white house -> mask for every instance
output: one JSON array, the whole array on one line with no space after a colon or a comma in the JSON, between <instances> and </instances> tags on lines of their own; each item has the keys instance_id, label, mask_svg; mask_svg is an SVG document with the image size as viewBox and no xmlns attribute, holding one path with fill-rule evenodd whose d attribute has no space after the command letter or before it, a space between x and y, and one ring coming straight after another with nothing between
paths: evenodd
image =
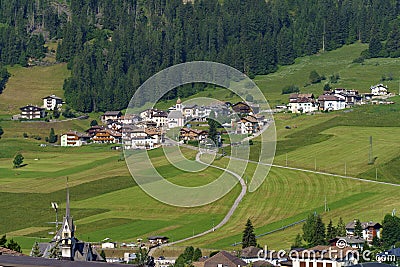
<instances>
[{"instance_id":1,"label":"white house","mask_svg":"<svg viewBox=\"0 0 400 267\"><path fill-rule=\"evenodd\" d=\"M375 96L385 96L389 94L388 90L388 86L386 84L385 86L382 84L377 84L379 85L372 86L370 87L371 93L372 94Z\"/></svg>"},{"instance_id":2,"label":"white house","mask_svg":"<svg viewBox=\"0 0 400 267\"><path fill-rule=\"evenodd\" d=\"M128 263L135 260L137 258L136 253L132 253L126 252L124 254L124 262L127 263Z\"/></svg>"},{"instance_id":3,"label":"white house","mask_svg":"<svg viewBox=\"0 0 400 267\"><path fill-rule=\"evenodd\" d=\"M159 127L163 127L167 125L168 121L168 114L164 111L156 109L147 109L139 114L139 117L144 121L152 122L156 123L156 126Z\"/></svg>"},{"instance_id":4,"label":"white house","mask_svg":"<svg viewBox=\"0 0 400 267\"><path fill-rule=\"evenodd\" d=\"M358 263L358 257L360 253L356 249L349 247L341 248L337 247L325 246L318 246L301 251L297 252L293 251L291 256L293 267L338 267L349 266L354 265Z\"/></svg>"},{"instance_id":5,"label":"white house","mask_svg":"<svg viewBox=\"0 0 400 267\"><path fill-rule=\"evenodd\" d=\"M70 131L62 135L61 136L61 146L79 147L80 146L86 142L90 138L89 135L75 131Z\"/></svg>"},{"instance_id":6,"label":"white house","mask_svg":"<svg viewBox=\"0 0 400 267\"><path fill-rule=\"evenodd\" d=\"M288 109L293 113L307 113L314 112L318 110L318 104L315 100L315 98L313 94L291 94L289 98L289 100Z\"/></svg>"},{"instance_id":7,"label":"white house","mask_svg":"<svg viewBox=\"0 0 400 267\"><path fill-rule=\"evenodd\" d=\"M102 249L112 249L116 248L116 243L114 242L104 242L106 243L102 243L101 246Z\"/></svg>"},{"instance_id":8,"label":"white house","mask_svg":"<svg viewBox=\"0 0 400 267\"><path fill-rule=\"evenodd\" d=\"M122 115L123 114L119 111L107 111L101 116L101 120L103 123L107 123L109 121L117 121Z\"/></svg>"},{"instance_id":9,"label":"white house","mask_svg":"<svg viewBox=\"0 0 400 267\"><path fill-rule=\"evenodd\" d=\"M175 259L156 259L154 260L155 266L156 267L166 267L173 266L175 263Z\"/></svg>"},{"instance_id":10,"label":"white house","mask_svg":"<svg viewBox=\"0 0 400 267\"><path fill-rule=\"evenodd\" d=\"M37 119L44 118L46 114L44 108L32 105L28 105L20 108L21 112L20 118L29 119Z\"/></svg>"},{"instance_id":11,"label":"white house","mask_svg":"<svg viewBox=\"0 0 400 267\"><path fill-rule=\"evenodd\" d=\"M183 127L184 125L185 120L183 115L181 111L179 110L172 110L168 115L168 128L171 129L177 127Z\"/></svg>"},{"instance_id":12,"label":"white house","mask_svg":"<svg viewBox=\"0 0 400 267\"><path fill-rule=\"evenodd\" d=\"M182 112L186 119L187 118L194 118L195 116L195 111L197 107L197 105L193 105L189 106L184 106Z\"/></svg>"},{"instance_id":13,"label":"white house","mask_svg":"<svg viewBox=\"0 0 400 267\"><path fill-rule=\"evenodd\" d=\"M53 110L62 106L63 102L62 98L58 97L53 94L54 95L47 96L43 98L43 108L45 108L47 110Z\"/></svg>"},{"instance_id":14,"label":"white house","mask_svg":"<svg viewBox=\"0 0 400 267\"><path fill-rule=\"evenodd\" d=\"M158 112L154 112L149 119L149 121L152 121L156 123L157 127L163 127L167 125L168 120L167 116L168 117L167 113L163 111L156 111Z\"/></svg>"},{"instance_id":15,"label":"white house","mask_svg":"<svg viewBox=\"0 0 400 267\"><path fill-rule=\"evenodd\" d=\"M130 129L125 129L123 132L123 139L124 149L153 149L158 145L163 142L163 137L162 133L159 129L153 128L134 128Z\"/></svg>"},{"instance_id":16,"label":"white house","mask_svg":"<svg viewBox=\"0 0 400 267\"><path fill-rule=\"evenodd\" d=\"M334 95L322 95L318 97L318 102L320 106L320 109L324 111L331 111L345 109L346 107L345 97L341 97Z\"/></svg>"},{"instance_id":17,"label":"white house","mask_svg":"<svg viewBox=\"0 0 400 267\"><path fill-rule=\"evenodd\" d=\"M344 243L347 247L351 247L356 249L360 249L362 250L366 241L366 240L360 237L356 236L348 236L343 237L336 237L330 240L328 240L331 245L331 246L335 246L339 240L343 240L346 242Z\"/></svg>"},{"instance_id":18,"label":"white house","mask_svg":"<svg viewBox=\"0 0 400 267\"><path fill-rule=\"evenodd\" d=\"M252 134L258 132L260 129L259 122L255 116L249 115L247 116L242 118L238 124L239 128L239 132L242 134Z\"/></svg>"},{"instance_id":19,"label":"white house","mask_svg":"<svg viewBox=\"0 0 400 267\"><path fill-rule=\"evenodd\" d=\"M122 124L130 124L137 123L139 121L139 117L137 115L133 114L128 114L130 115L124 115L119 118L118 119L117 121Z\"/></svg>"},{"instance_id":20,"label":"white house","mask_svg":"<svg viewBox=\"0 0 400 267\"><path fill-rule=\"evenodd\" d=\"M358 90L347 89L341 88L336 88L330 93L340 98L344 98L346 106L346 107L350 107L356 105L356 104L360 104L362 100L362 96L359 94Z\"/></svg>"}]
</instances>

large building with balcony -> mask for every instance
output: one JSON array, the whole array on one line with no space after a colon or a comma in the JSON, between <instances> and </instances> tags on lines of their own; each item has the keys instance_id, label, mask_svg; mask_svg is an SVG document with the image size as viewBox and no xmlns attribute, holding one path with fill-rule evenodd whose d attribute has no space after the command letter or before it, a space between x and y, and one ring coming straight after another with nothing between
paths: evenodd
<instances>
[{"instance_id":1,"label":"large building with balcony","mask_svg":"<svg viewBox=\"0 0 400 267\"><path fill-rule=\"evenodd\" d=\"M32 105L28 105L20 108L21 112L20 114L20 118L25 119L29 119L29 120L33 119L37 119L44 118L45 116L45 112L44 108Z\"/></svg>"}]
</instances>

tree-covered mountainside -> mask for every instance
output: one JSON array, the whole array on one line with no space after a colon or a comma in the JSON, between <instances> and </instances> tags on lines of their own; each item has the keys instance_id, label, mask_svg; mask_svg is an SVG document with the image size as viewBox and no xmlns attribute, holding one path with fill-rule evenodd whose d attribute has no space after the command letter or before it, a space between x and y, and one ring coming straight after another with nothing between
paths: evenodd
<instances>
[{"instance_id":1,"label":"tree-covered mountainside","mask_svg":"<svg viewBox=\"0 0 400 267\"><path fill-rule=\"evenodd\" d=\"M48 0L9 0L7 1L0 1L0 62L4 64L20 64L25 66L29 58L41 59L44 56L45 50L43 46L46 38L61 38L61 25L67 21L66 15L57 8L57 5Z\"/></svg>"},{"instance_id":2,"label":"tree-covered mountainside","mask_svg":"<svg viewBox=\"0 0 400 267\"><path fill-rule=\"evenodd\" d=\"M1 23L0 32L4 28L27 41L37 34L45 33L45 38L60 38L56 60L68 62L72 72L72 77L65 81L64 87L67 100L73 108L85 112L124 108L135 90L143 81L163 68L179 63L195 60L210 60L224 63L243 71L250 76L274 72L278 65L292 64L295 58L304 55L314 54L322 50L332 50L355 41L370 42L372 37L379 41L386 41L389 36L395 36L396 29L399 25L400 0L226 0L222 3L217 0L196 0L192 1L172 0L73 0L65 2L44 0L28 1L9 0L8 3L1 2ZM192 93L203 89L202 85L174 91L170 97ZM17 59L10 60L2 54L12 55L11 51L15 46L8 44L10 48L1 53L3 63L17 63ZM392 51L397 43L395 39L389 44ZM19 60L28 55L20 51ZM9 40L1 34L0 41Z\"/></svg>"}]
</instances>

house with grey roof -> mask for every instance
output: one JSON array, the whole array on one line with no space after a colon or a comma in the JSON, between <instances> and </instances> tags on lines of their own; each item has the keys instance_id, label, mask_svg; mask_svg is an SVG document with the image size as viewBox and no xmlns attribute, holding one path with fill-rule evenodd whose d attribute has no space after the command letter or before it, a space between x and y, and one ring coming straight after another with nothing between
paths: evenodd
<instances>
[{"instance_id":1,"label":"house with grey roof","mask_svg":"<svg viewBox=\"0 0 400 267\"><path fill-rule=\"evenodd\" d=\"M381 238L381 234L382 226L381 224L376 222L371 221L369 222L361 222L362 232L362 238L366 240L369 244L370 243L372 242L374 237L377 236L375 237ZM348 237L355 236L355 229L356 221L358 220L353 220L353 221L346 224L346 234Z\"/></svg>"},{"instance_id":2,"label":"house with grey roof","mask_svg":"<svg viewBox=\"0 0 400 267\"><path fill-rule=\"evenodd\" d=\"M171 129L177 127L183 127L184 125L185 120L183 115L182 111L178 110L172 110L168 115L168 128Z\"/></svg>"},{"instance_id":3,"label":"house with grey roof","mask_svg":"<svg viewBox=\"0 0 400 267\"><path fill-rule=\"evenodd\" d=\"M226 251L221 251L219 252L213 256L207 259L203 258L197 262L193 262L192 265L195 267L242 267L247 265L247 263L241 259L233 255Z\"/></svg>"}]
</instances>

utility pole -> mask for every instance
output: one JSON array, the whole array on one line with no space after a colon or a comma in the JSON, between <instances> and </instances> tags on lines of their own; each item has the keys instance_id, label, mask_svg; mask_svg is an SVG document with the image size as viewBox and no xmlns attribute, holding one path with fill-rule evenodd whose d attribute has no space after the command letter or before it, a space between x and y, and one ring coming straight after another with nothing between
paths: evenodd
<instances>
[{"instance_id":1,"label":"utility pole","mask_svg":"<svg viewBox=\"0 0 400 267\"><path fill-rule=\"evenodd\" d=\"M327 199L325 195L324 208L326 213L328 211L327 204Z\"/></svg>"},{"instance_id":2,"label":"utility pole","mask_svg":"<svg viewBox=\"0 0 400 267\"><path fill-rule=\"evenodd\" d=\"M369 160L368 164L372 164L374 163L373 156L373 149L372 136L370 136L370 141L369 156Z\"/></svg>"},{"instance_id":3,"label":"utility pole","mask_svg":"<svg viewBox=\"0 0 400 267\"><path fill-rule=\"evenodd\" d=\"M315 172L317 169L317 159L315 156L314 166Z\"/></svg>"},{"instance_id":4,"label":"utility pole","mask_svg":"<svg viewBox=\"0 0 400 267\"><path fill-rule=\"evenodd\" d=\"M345 161L345 176L347 176L347 165Z\"/></svg>"}]
</instances>

